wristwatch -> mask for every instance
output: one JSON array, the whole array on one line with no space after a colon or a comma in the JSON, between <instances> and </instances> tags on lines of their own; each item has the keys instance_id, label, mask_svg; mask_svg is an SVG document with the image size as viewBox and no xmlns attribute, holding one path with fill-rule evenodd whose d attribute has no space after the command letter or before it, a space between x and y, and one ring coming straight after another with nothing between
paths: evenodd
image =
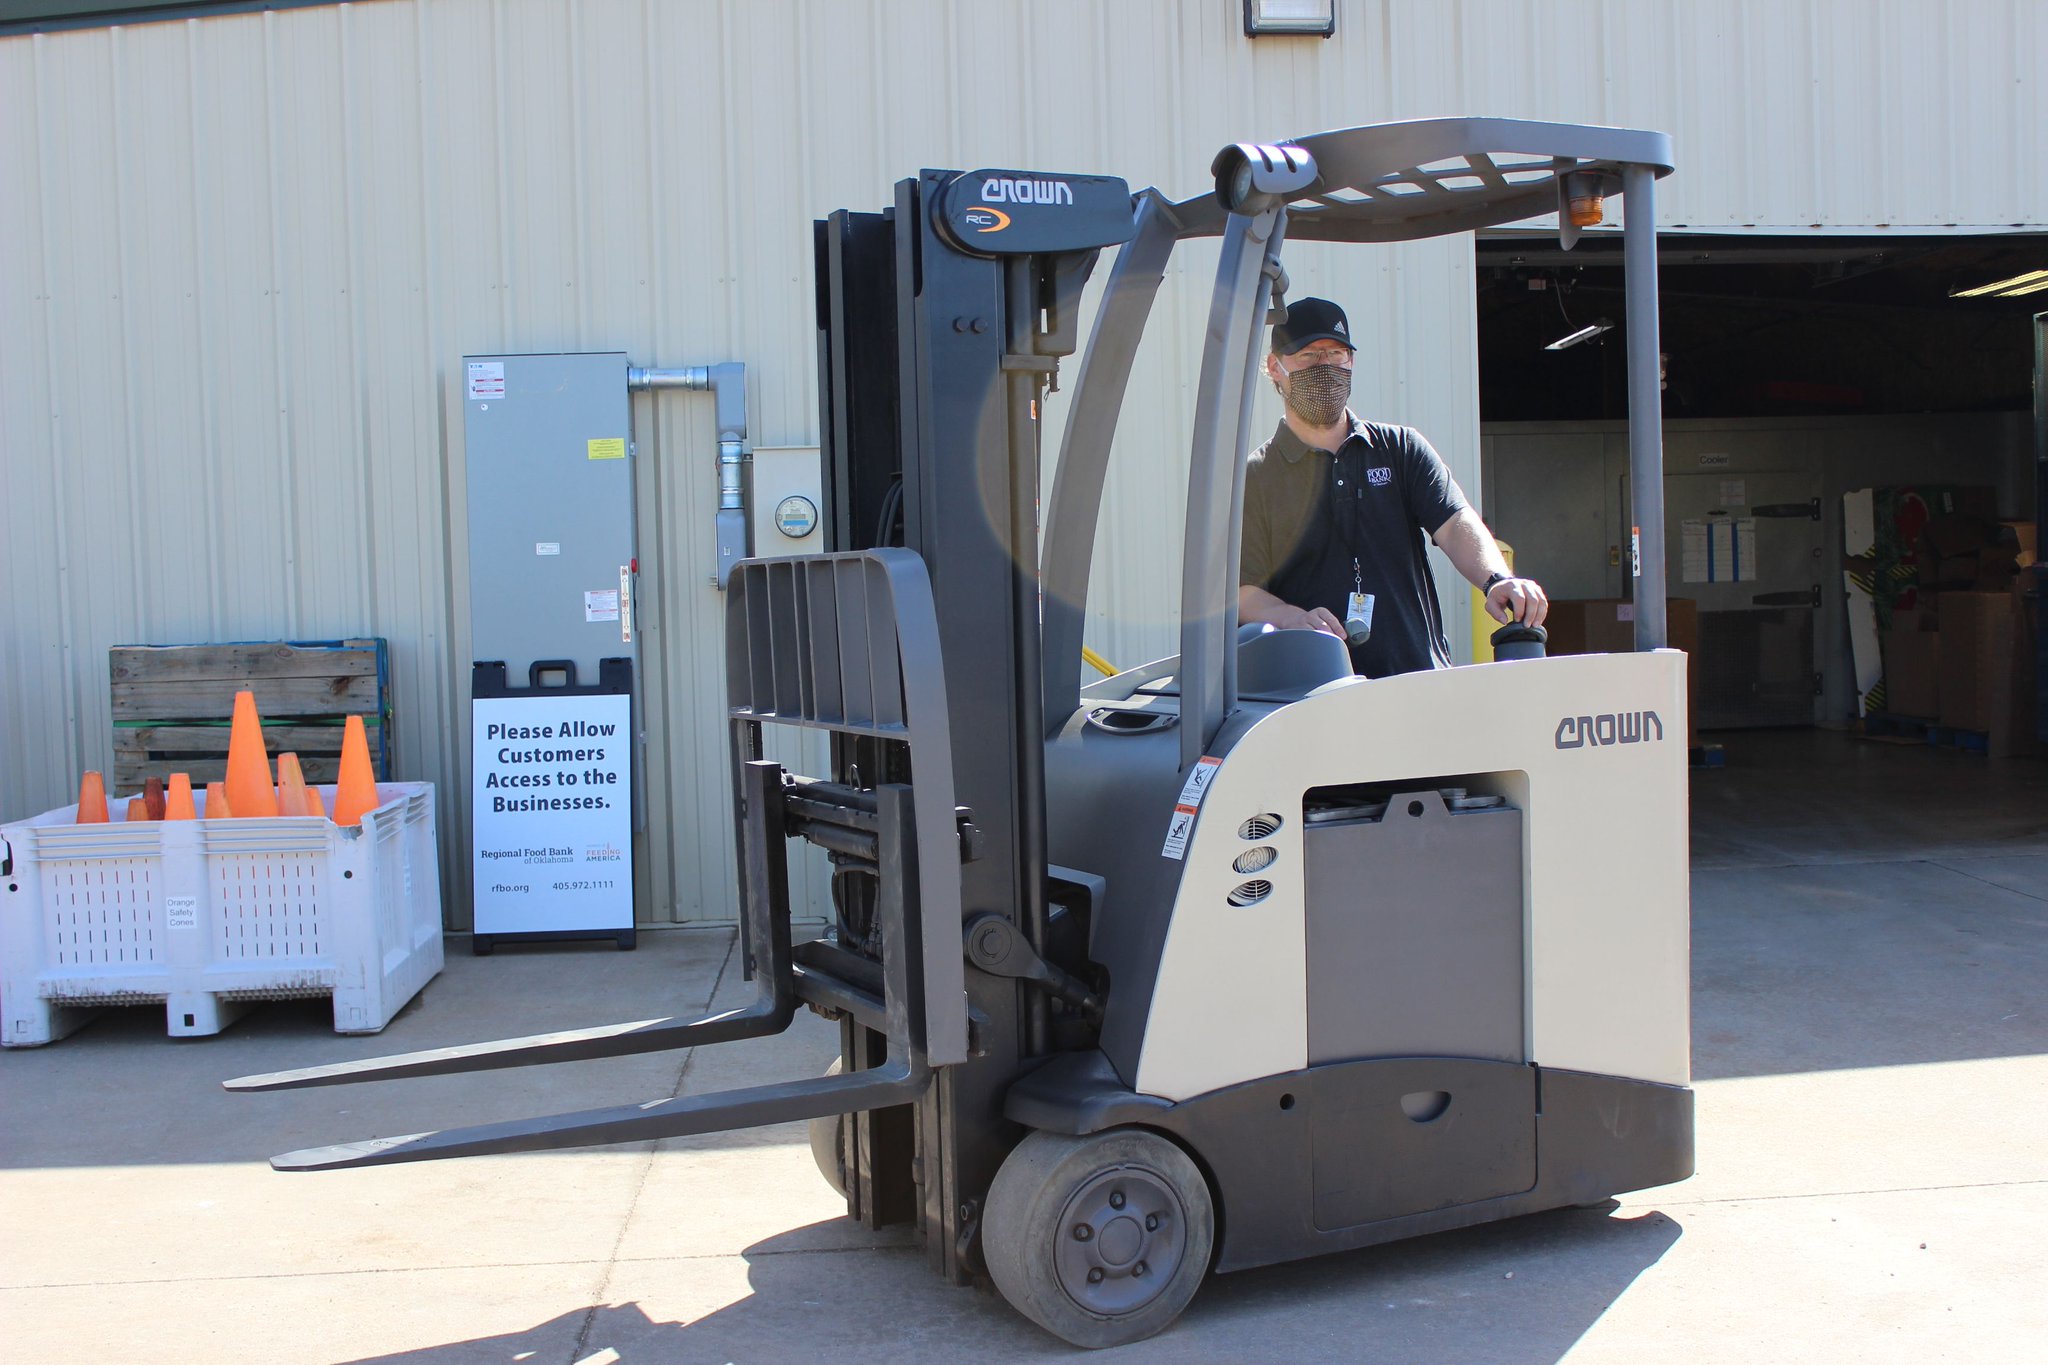
<instances>
[{"instance_id":1,"label":"wristwatch","mask_svg":"<svg viewBox=\"0 0 2048 1365\"><path fill-rule=\"evenodd\" d=\"M1481 589L1483 595L1490 595L1493 587L1500 583L1512 580L1514 576L1508 573L1496 572L1488 577Z\"/></svg>"}]
</instances>

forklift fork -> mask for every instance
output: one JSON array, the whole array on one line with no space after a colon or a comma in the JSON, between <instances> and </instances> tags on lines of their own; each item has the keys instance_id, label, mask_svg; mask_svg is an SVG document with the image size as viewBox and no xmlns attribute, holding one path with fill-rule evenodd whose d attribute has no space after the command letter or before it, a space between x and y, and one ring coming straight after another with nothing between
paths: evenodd
<instances>
[{"instance_id":1,"label":"forklift fork","mask_svg":"<svg viewBox=\"0 0 2048 1365\"><path fill-rule=\"evenodd\" d=\"M604 1109L339 1144L275 1156L278 1170L313 1170L648 1140L803 1120L914 1102L926 1091L934 1068L968 1057L958 866L973 832L953 805L944 694L928 575L920 558L904 550L885 550L738 566L729 584L728 637L746 974L757 986L748 1006L691 1021L649 1020L244 1077L224 1082L233 1091L269 1091L623 1056L771 1035L787 1029L799 1002L849 1017L887 1039L882 1064L842 1074ZM879 964L824 942L791 947L786 841L794 836L871 859L877 872L876 914L882 945ZM779 764L759 759L759 727L763 722L805 725L903 742L918 755L917 782L861 789L787 775Z\"/></svg>"}]
</instances>

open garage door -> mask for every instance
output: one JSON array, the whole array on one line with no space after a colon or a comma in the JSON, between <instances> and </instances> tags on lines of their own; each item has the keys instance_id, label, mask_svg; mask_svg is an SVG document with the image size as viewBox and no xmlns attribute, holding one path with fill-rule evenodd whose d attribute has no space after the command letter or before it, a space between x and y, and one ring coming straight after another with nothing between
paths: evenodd
<instances>
[{"instance_id":1,"label":"open garage door","mask_svg":"<svg viewBox=\"0 0 2048 1365\"><path fill-rule=\"evenodd\" d=\"M1952 490L1986 518L2031 522L2035 515L2034 316L2048 305L2048 269L2048 236L2038 234L1859 237L1664 237L1659 249L1665 394L1667 576L1673 598L1691 598L1697 619L1694 713L1701 730L1851 723L1860 701L1844 577L1843 494L1865 487ZM1549 237L1499 235L1477 243L1483 498L1489 522L1515 549L1517 567L1544 582L1554 598L1606 603L1629 595L1627 451L1619 420L1626 389L1619 243L1588 238L1566 253Z\"/></svg>"}]
</instances>

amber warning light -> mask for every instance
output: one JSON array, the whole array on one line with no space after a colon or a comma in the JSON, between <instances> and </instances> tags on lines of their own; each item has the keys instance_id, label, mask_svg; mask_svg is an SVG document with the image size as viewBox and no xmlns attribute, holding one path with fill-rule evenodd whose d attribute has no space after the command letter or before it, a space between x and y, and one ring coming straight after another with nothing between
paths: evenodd
<instances>
[{"instance_id":1,"label":"amber warning light","mask_svg":"<svg viewBox=\"0 0 2048 1365\"><path fill-rule=\"evenodd\" d=\"M1571 225L1581 228L1596 226L1604 222L1604 193L1599 176L1588 174L1576 174L1567 177L1567 214Z\"/></svg>"}]
</instances>

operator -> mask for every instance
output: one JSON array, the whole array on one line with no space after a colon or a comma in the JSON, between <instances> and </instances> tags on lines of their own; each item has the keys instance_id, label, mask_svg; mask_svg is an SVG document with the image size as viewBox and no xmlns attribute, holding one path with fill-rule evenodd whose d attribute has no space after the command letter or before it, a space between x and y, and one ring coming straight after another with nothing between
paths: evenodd
<instances>
[{"instance_id":1,"label":"operator","mask_svg":"<svg viewBox=\"0 0 2048 1365\"><path fill-rule=\"evenodd\" d=\"M1484 591L1486 609L1496 621L1542 625L1548 601L1537 582L1510 574L1493 537L1429 442L1415 429L1364 420L1348 409L1354 354L1344 310L1329 300L1306 298L1293 303L1272 330L1266 371L1285 403L1284 419L1268 442L1251 455L1246 479L1238 621L1366 638L1350 648L1353 669L1369 678L1450 666L1451 660L1423 536L1428 535L1464 577Z\"/></svg>"}]
</instances>

